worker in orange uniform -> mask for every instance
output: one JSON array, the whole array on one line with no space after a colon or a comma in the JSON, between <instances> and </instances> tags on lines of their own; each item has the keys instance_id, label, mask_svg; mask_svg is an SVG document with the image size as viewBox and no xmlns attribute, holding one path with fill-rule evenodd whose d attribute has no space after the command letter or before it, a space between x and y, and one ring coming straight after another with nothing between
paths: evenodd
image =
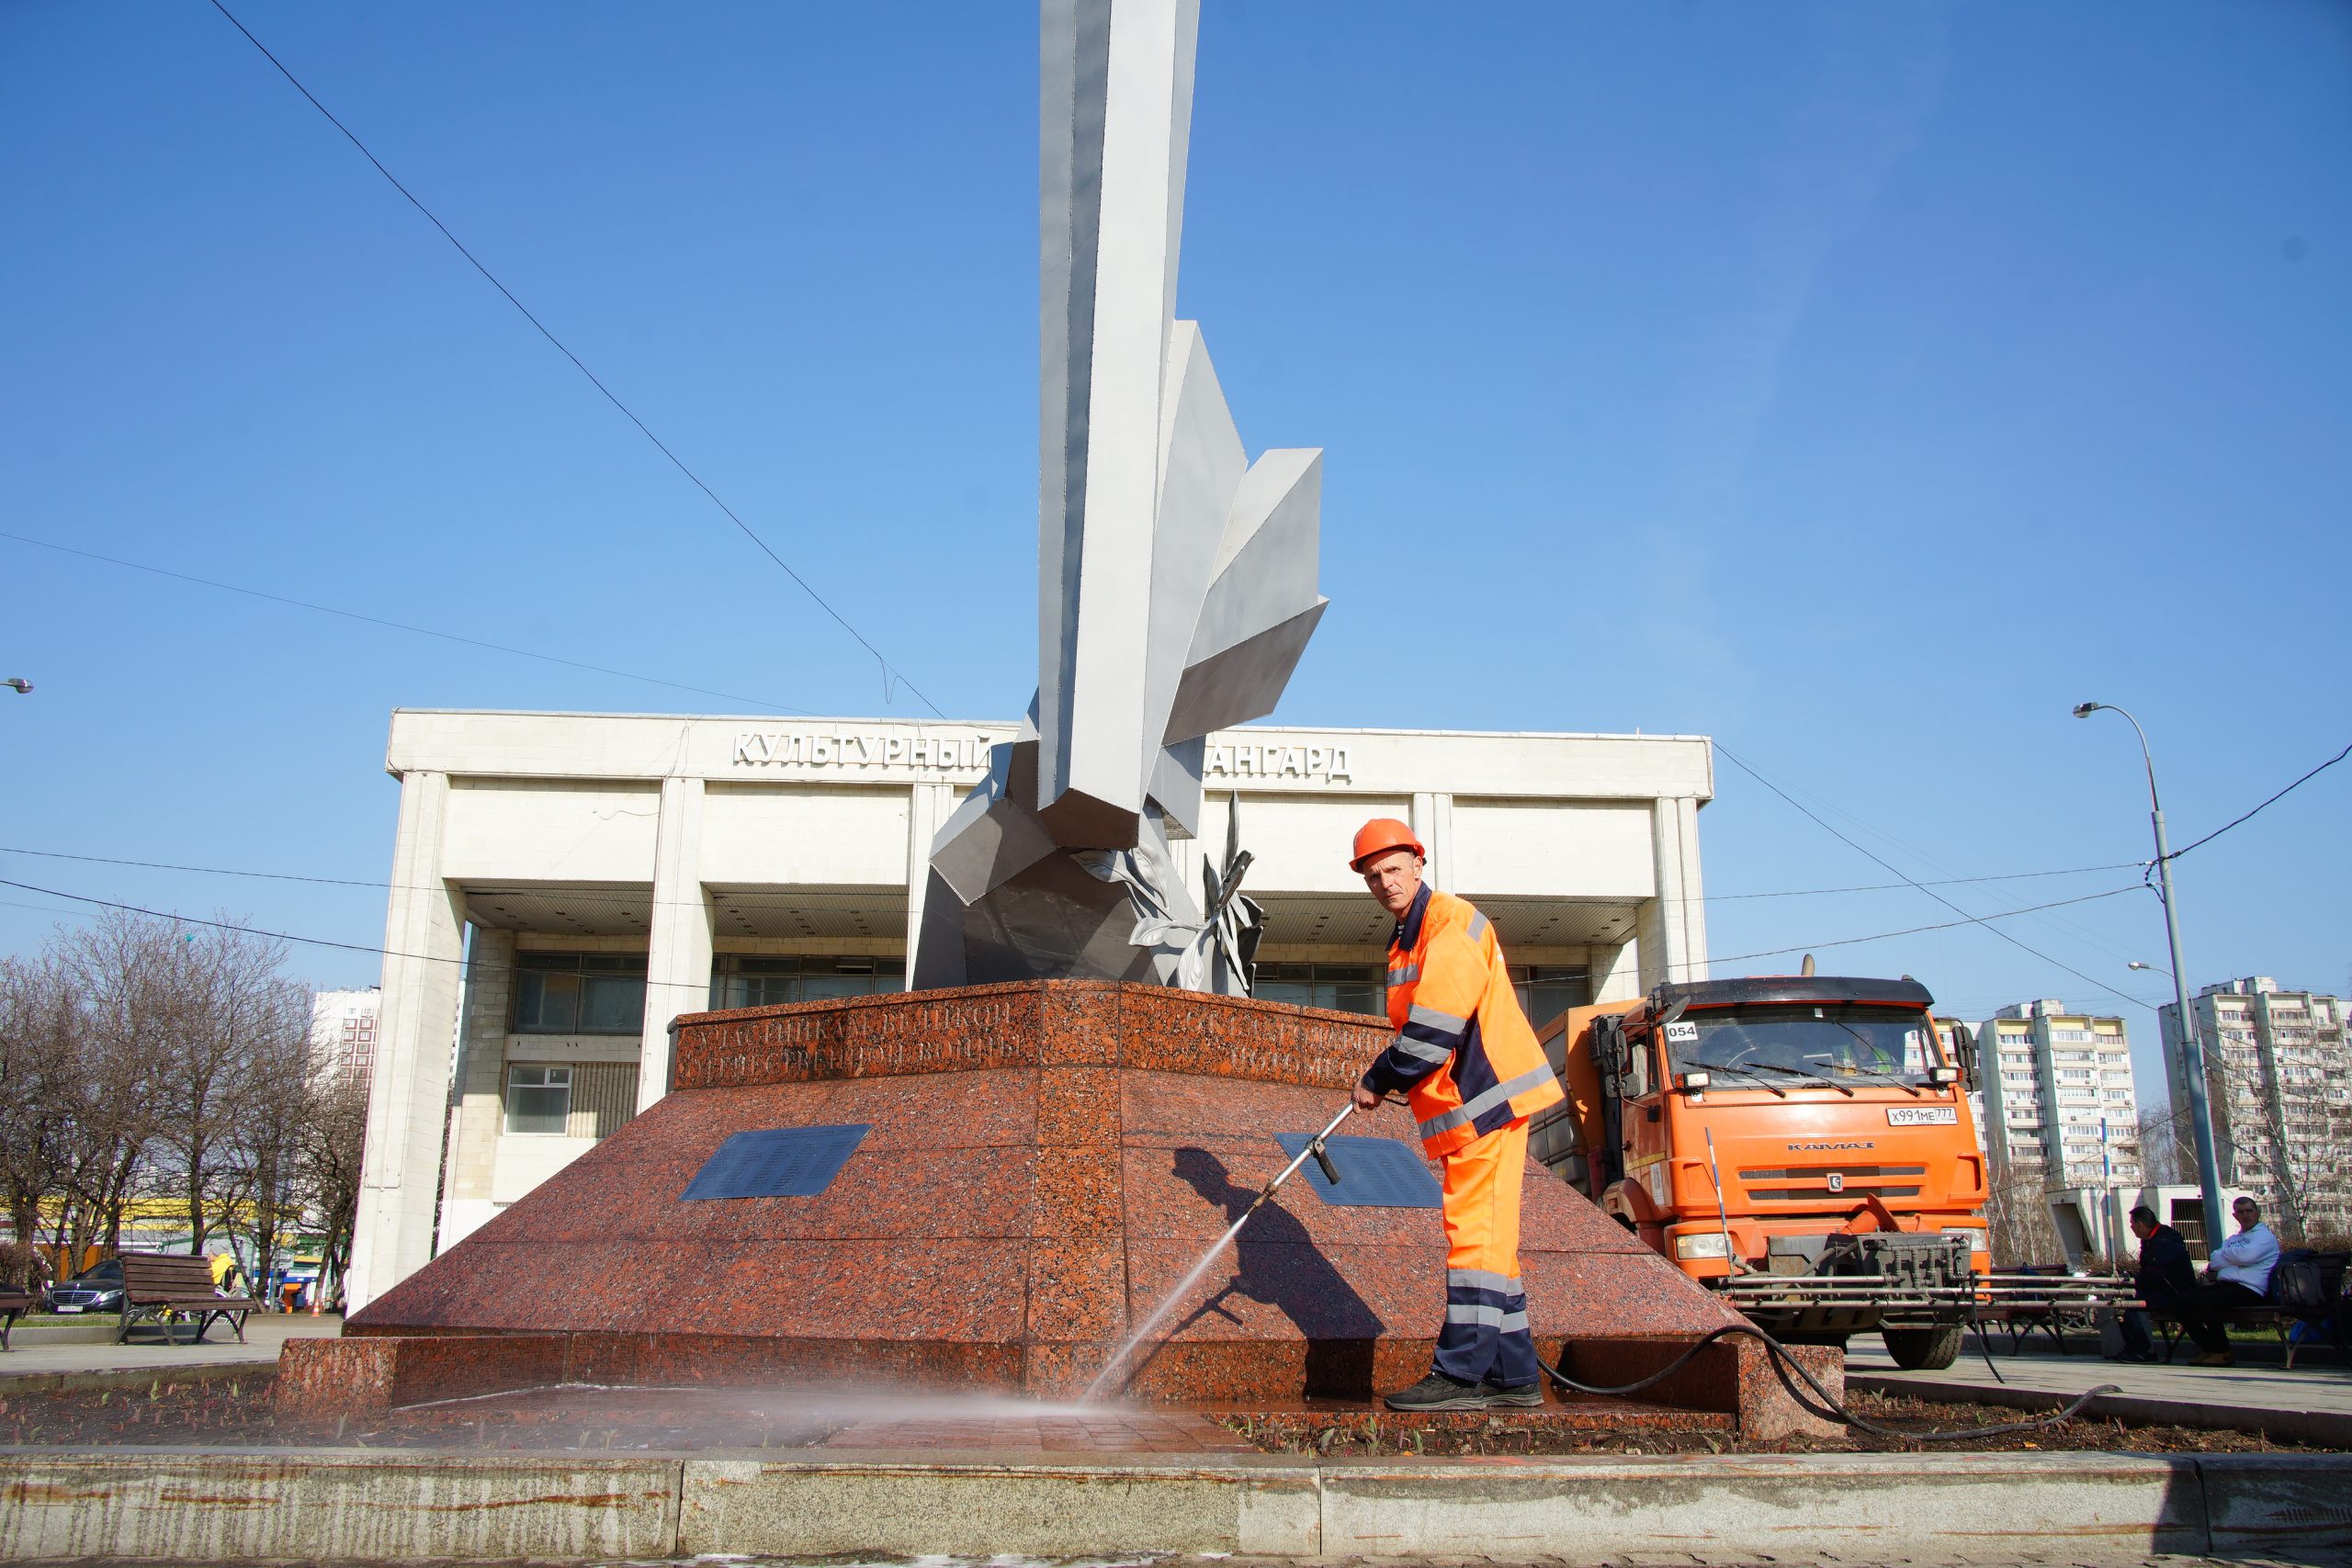
<instances>
[{"instance_id":1,"label":"worker in orange uniform","mask_svg":"<svg viewBox=\"0 0 2352 1568\"><path fill-rule=\"evenodd\" d=\"M1406 823L1378 818L1356 833L1351 863L1396 923L1388 951L1387 1010L1397 1035L1351 1091L1357 1110L1373 1111L1390 1091L1406 1091L1426 1153L1440 1162L1448 1252L1446 1314L1429 1376L1385 1401L1391 1409L1429 1411L1542 1404L1541 1368L1532 1338L1518 1261L1521 1200L1531 1114L1563 1100L1564 1093L1519 1005L1501 949L1488 920L1466 901L1424 884L1425 850Z\"/></svg>"}]
</instances>

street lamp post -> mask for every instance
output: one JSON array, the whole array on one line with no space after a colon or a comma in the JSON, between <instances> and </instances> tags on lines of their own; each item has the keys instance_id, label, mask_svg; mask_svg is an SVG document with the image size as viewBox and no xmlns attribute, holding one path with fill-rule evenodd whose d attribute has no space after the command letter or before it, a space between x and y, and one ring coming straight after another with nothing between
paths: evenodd
<instances>
[{"instance_id":1,"label":"street lamp post","mask_svg":"<svg viewBox=\"0 0 2352 1568\"><path fill-rule=\"evenodd\" d=\"M2084 719L2098 710L2117 712L2130 721L2142 745L2150 794L2160 898L2164 908L2180 1032L2179 1059L2186 1090L2199 1166L2206 1247L2209 1257L2221 1239L2223 1216L2218 1163L2208 1100L2203 1049L2188 992L2166 832L2150 750L2143 728L2126 709L2098 702L2084 702L2073 708L2074 716Z\"/></svg>"}]
</instances>

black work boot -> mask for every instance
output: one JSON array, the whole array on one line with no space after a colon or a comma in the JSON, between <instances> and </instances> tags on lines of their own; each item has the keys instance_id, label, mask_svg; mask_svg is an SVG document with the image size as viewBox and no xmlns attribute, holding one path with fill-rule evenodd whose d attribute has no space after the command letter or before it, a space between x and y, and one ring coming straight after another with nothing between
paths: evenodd
<instances>
[{"instance_id":1,"label":"black work boot","mask_svg":"<svg viewBox=\"0 0 2352 1568\"><path fill-rule=\"evenodd\" d=\"M1424 1379L1404 1391L1386 1396L1385 1403L1392 1411L1418 1411L1476 1410L1487 1407L1487 1393L1476 1383L1461 1382L1433 1369Z\"/></svg>"},{"instance_id":2,"label":"black work boot","mask_svg":"<svg viewBox=\"0 0 2352 1568\"><path fill-rule=\"evenodd\" d=\"M1492 1384L1481 1384L1480 1392L1485 1397L1485 1404L1490 1408L1541 1408L1544 1404L1543 1385L1539 1382L1514 1387L1501 1387Z\"/></svg>"}]
</instances>

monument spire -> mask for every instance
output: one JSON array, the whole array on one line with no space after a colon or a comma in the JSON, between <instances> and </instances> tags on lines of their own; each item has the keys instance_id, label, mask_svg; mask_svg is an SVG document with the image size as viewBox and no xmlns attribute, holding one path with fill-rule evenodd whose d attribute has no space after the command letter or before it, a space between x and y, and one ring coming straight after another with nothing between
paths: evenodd
<instances>
[{"instance_id":1,"label":"monument spire","mask_svg":"<svg viewBox=\"0 0 2352 1568\"><path fill-rule=\"evenodd\" d=\"M1316 589L1320 452L1272 450L1250 462L1196 324L1174 319L1198 18L1197 0L1043 0L1041 35L1041 407L1038 684L1029 728L993 754L991 773L939 830L913 973L919 987L1045 976L1149 978L1227 990L1245 987L1203 934L1214 926L1176 875L1169 841L1198 829L1206 734L1271 713L1325 604Z\"/></svg>"}]
</instances>

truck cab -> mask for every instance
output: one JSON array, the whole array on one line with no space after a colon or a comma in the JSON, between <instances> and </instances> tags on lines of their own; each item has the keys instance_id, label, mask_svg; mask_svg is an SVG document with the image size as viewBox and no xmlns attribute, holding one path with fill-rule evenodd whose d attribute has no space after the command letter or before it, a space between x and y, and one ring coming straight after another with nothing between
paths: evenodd
<instances>
[{"instance_id":1,"label":"truck cab","mask_svg":"<svg viewBox=\"0 0 2352 1568\"><path fill-rule=\"evenodd\" d=\"M1985 1176L1962 1083L1966 1064L1950 1059L1932 1019L1930 993L1914 980L1802 976L1661 985L1641 1000L1575 1009L1542 1032L1545 1050L1568 1088L1568 1100L1530 1128L1536 1156L1691 1278L1731 1295L1760 1325L1786 1340L1841 1344L1850 1333L1877 1329L1903 1365L1946 1366L1959 1348L1964 1289L1989 1267L1984 1220Z\"/></svg>"}]
</instances>

